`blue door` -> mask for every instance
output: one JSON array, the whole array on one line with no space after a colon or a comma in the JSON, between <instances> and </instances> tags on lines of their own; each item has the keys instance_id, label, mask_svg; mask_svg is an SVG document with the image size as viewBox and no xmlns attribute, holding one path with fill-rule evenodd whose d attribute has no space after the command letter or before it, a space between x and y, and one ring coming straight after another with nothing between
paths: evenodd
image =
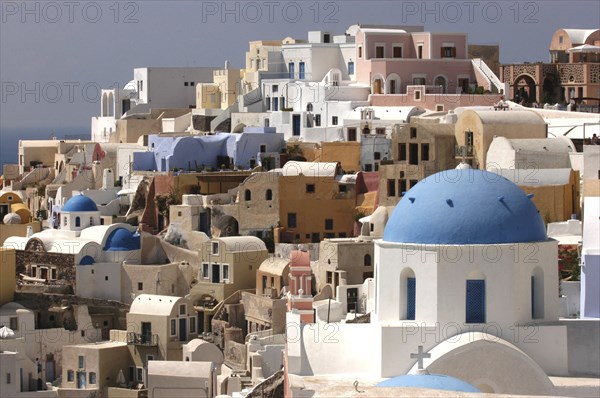
<instances>
[{"instance_id":1,"label":"blue door","mask_svg":"<svg viewBox=\"0 0 600 398\"><path fill-rule=\"evenodd\" d=\"M299 65L299 79L305 79L305 64L304 62L300 62Z\"/></svg>"},{"instance_id":2,"label":"blue door","mask_svg":"<svg viewBox=\"0 0 600 398\"><path fill-rule=\"evenodd\" d=\"M299 115L293 115L293 134L294 136L298 136L300 135L301 125L301 116Z\"/></svg>"},{"instance_id":3,"label":"blue door","mask_svg":"<svg viewBox=\"0 0 600 398\"><path fill-rule=\"evenodd\" d=\"M485 280L467 280L466 291L466 323L485 323L486 314L485 311Z\"/></svg>"},{"instance_id":4,"label":"blue door","mask_svg":"<svg viewBox=\"0 0 600 398\"><path fill-rule=\"evenodd\" d=\"M273 111L278 111L279 107L279 104L278 97L273 97L272 99L273 103L272 108Z\"/></svg>"},{"instance_id":5,"label":"blue door","mask_svg":"<svg viewBox=\"0 0 600 398\"><path fill-rule=\"evenodd\" d=\"M289 78L292 79L294 78L295 72L295 64L292 62L290 62L289 65Z\"/></svg>"},{"instance_id":6,"label":"blue door","mask_svg":"<svg viewBox=\"0 0 600 398\"><path fill-rule=\"evenodd\" d=\"M416 297L416 278L408 278L407 281L407 291L406 289L407 295L406 299L407 305L407 312L406 319L411 320L415 320Z\"/></svg>"}]
</instances>

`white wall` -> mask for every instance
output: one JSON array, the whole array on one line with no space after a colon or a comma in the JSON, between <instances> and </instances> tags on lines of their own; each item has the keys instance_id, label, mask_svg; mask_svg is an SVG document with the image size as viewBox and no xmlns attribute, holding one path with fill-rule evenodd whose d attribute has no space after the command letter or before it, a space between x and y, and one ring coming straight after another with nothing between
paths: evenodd
<instances>
[{"instance_id":1,"label":"white wall","mask_svg":"<svg viewBox=\"0 0 600 398\"><path fill-rule=\"evenodd\" d=\"M121 292L121 263L96 263L92 265L78 265L76 268L76 295L80 297L93 298L118 301L122 301Z\"/></svg>"}]
</instances>

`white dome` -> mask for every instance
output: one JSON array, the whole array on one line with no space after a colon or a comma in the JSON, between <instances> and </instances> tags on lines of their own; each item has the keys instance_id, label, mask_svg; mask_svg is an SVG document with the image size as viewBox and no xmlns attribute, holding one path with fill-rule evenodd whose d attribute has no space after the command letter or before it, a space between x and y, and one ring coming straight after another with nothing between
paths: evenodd
<instances>
[{"instance_id":1,"label":"white dome","mask_svg":"<svg viewBox=\"0 0 600 398\"><path fill-rule=\"evenodd\" d=\"M14 213L9 213L4 216L3 221L4 224L14 225L17 224L21 224L21 218L18 214Z\"/></svg>"}]
</instances>

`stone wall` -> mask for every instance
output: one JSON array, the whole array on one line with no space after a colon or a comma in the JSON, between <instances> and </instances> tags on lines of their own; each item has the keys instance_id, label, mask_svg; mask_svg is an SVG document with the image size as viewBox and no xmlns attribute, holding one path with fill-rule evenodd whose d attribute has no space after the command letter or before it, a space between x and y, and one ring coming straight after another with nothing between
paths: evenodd
<instances>
[{"instance_id":1,"label":"stone wall","mask_svg":"<svg viewBox=\"0 0 600 398\"><path fill-rule=\"evenodd\" d=\"M20 274L28 275L29 266L33 264L36 265L47 265L56 267L57 271L57 279L49 283L54 285L59 285L68 289L64 291L68 294L74 294L76 281L76 268L74 262L74 254L49 253L44 251L30 250L17 250L16 259L16 274L18 280ZM17 282L19 290L23 286L22 282Z\"/></svg>"}]
</instances>

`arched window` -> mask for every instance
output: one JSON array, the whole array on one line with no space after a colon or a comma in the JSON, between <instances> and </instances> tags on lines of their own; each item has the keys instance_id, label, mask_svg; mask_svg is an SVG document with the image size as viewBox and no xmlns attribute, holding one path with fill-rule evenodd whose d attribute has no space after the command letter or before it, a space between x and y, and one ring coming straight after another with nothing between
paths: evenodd
<instances>
[{"instance_id":1,"label":"arched window","mask_svg":"<svg viewBox=\"0 0 600 398\"><path fill-rule=\"evenodd\" d=\"M313 107L312 103L308 103L306 109L307 112L311 112L313 111Z\"/></svg>"},{"instance_id":2,"label":"arched window","mask_svg":"<svg viewBox=\"0 0 600 398\"><path fill-rule=\"evenodd\" d=\"M416 312L416 279L414 271L410 268L405 268L400 275L400 301L399 305L400 315L399 319L411 320L415 320Z\"/></svg>"},{"instance_id":3,"label":"arched window","mask_svg":"<svg viewBox=\"0 0 600 398\"><path fill-rule=\"evenodd\" d=\"M531 319L544 319L544 278L543 271L540 267L536 267L533 271L531 278Z\"/></svg>"},{"instance_id":4,"label":"arched window","mask_svg":"<svg viewBox=\"0 0 600 398\"><path fill-rule=\"evenodd\" d=\"M371 266L372 264L372 259L370 254L366 254L364 257L364 266Z\"/></svg>"},{"instance_id":5,"label":"arched window","mask_svg":"<svg viewBox=\"0 0 600 398\"><path fill-rule=\"evenodd\" d=\"M272 191L271 189L267 189L266 194L266 200L271 201L272 199Z\"/></svg>"},{"instance_id":6,"label":"arched window","mask_svg":"<svg viewBox=\"0 0 600 398\"><path fill-rule=\"evenodd\" d=\"M245 201L250 201L251 199L251 191L247 189L245 191Z\"/></svg>"},{"instance_id":7,"label":"arched window","mask_svg":"<svg viewBox=\"0 0 600 398\"><path fill-rule=\"evenodd\" d=\"M80 217L76 217L75 220L75 227L80 227L81 223Z\"/></svg>"}]
</instances>

